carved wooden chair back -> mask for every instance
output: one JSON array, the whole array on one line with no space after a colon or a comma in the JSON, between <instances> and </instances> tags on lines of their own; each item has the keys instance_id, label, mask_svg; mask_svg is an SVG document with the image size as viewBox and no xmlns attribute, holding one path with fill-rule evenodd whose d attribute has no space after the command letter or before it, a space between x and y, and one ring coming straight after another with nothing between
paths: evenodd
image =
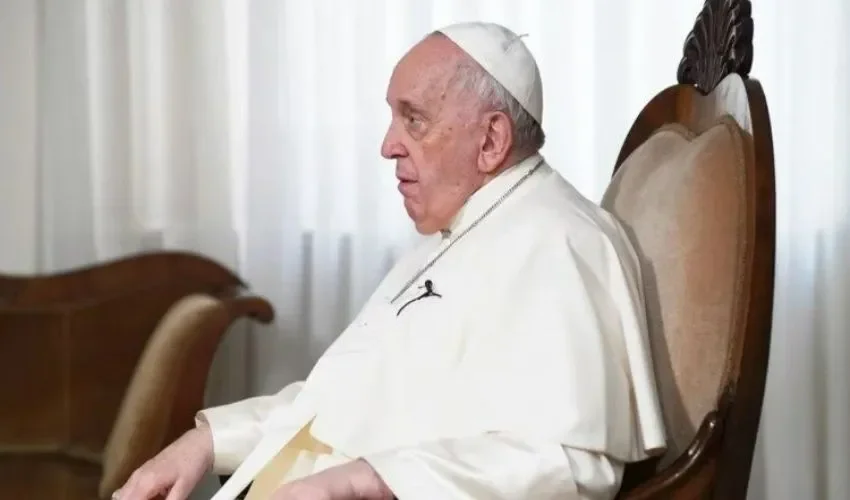
<instances>
[{"instance_id":1,"label":"carved wooden chair back","mask_svg":"<svg viewBox=\"0 0 850 500\"><path fill-rule=\"evenodd\" d=\"M653 354L669 438L669 450L663 457L628 466L620 497L628 499L745 498L762 404L767 368L772 310L775 235L774 168L770 120L761 84L748 76L752 62L753 24L749 0L707 0L686 41L676 84L660 92L644 107L627 135L602 203L622 219L636 244L642 260Z\"/></svg>"}]
</instances>

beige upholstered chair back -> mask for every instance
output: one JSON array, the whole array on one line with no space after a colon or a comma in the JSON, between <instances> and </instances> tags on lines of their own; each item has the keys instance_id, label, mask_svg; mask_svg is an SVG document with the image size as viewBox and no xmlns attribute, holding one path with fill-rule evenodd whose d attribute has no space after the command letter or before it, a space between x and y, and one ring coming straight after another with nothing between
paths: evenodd
<instances>
[{"instance_id":1,"label":"beige upholstered chair back","mask_svg":"<svg viewBox=\"0 0 850 500\"><path fill-rule=\"evenodd\" d=\"M610 183L601 203L624 223L641 259L654 364L668 433L668 450L663 456L627 467L620 499L745 499L766 380L772 310L775 227L773 150L769 115L761 85L748 75L752 61L752 22L748 0L707 0L686 43L678 75L679 84L663 90L644 107L626 136Z\"/></svg>"},{"instance_id":2,"label":"beige upholstered chair back","mask_svg":"<svg viewBox=\"0 0 850 500\"><path fill-rule=\"evenodd\" d=\"M629 135L602 204L623 222L641 258L652 350L669 440L667 453L651 466L656 473L677 468L701 447L734 448L746 457L745 470L748 475L763 393L768 346L773 283L773 162L757 139L769 138L767 115L752 109L748 93L760 86L731 73L706 97L692 87L681 85L663 91L645 108ZM744 441L730 442L729 425L747 437ZM658 113L663 107L669 110L665 120ZM764 125L767 131L756 131L753 125Z\"/></svg>"},{"instance_id":3,"label":"beige upholstered chair back","mask_svg":"<svg viewBox=\"0 0 850 500\"><path fill-rule=\"evenodd\" d=\"M747 216L746 179L753 162L751 139L730 116L722 116L702 131L693 131L679 124L663 125L632 153L620 167L605 195L603 203L625 223L641 257L653 354L666 423L670 437L669 450L661 465L667 465L687 448L704 418L714 409L726 383L734 335L742 331L741 316L746 241L745 220Z\"/></svg>"}]
</instances>

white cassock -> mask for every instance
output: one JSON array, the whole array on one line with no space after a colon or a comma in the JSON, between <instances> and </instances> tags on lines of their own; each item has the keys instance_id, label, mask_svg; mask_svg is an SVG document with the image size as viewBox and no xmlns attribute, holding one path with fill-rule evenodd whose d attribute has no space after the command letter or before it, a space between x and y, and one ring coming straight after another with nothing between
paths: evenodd
<instances>
[{"instance_id":1,"label":"white cassock","mask_svg":"<svg viewBox=\"0 0 850 500\"><path fill-rule=\"evenodd\" d=\"M612 216L584 198L537 154L497 176L471 197L452 224L449 238L437 233L397 262L356 318L321 357L306 380L284 388L280 393L206 410L199 416L211 425L215 449L214 470L221 475L236 471L213 499L233 500L282 449L291 456L273 480L276 485L358 458L367 460L400 500L469 499L610 499L619 488L624 462L640 460L665 448L665 436L649 351L638 260L624 232ZM530 171L525 181L476 226L450 248L395 302L390 301L414 275ZM420 295L427 279L440 297L428 296L402 306ZM322 443L320 452L304 442Z\"/></svg>"}]
</instances>

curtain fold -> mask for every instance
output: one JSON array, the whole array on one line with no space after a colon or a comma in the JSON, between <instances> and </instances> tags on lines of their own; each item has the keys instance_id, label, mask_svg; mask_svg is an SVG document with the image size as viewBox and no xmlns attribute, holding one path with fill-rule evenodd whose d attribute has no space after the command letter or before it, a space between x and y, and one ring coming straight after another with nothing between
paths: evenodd
<instances>
[{"instance_id":1,"label":"curtain fold","mask_svg":"<svg viewBox=\"0 0 850 500\"><path fill-rule=\"evenodd\" d=\"M627 131L643 106L658 91L674 83L684 39L703 0L487 1L364 0L360 1L127 0L123 1L5 0L0 11L0 272L54 272L146 249L177 248L202 252L239 272L256 292L270 298L278 312L276 324L247 331L242 324L229 334L216 359L210 385L210 404L273 391L307 373L313 362L352 317L402 250L416 239L395 188L392 163L379 158L379 147L390 117L384 98L394 64L410 46L434 28L459 20L478 19L500 22L521 33L538 59L544 81L544 124L548 139L543 154L590 199L600 199ZM755 53L752 75L763 83L772 119L777 175L777 251L775 313L770 371L750 497L754 499L842 499L850 497L850 402L849 381L850 204L850 4L842 0L757 2L753 2Z\"/></svg>"}]
</instances>

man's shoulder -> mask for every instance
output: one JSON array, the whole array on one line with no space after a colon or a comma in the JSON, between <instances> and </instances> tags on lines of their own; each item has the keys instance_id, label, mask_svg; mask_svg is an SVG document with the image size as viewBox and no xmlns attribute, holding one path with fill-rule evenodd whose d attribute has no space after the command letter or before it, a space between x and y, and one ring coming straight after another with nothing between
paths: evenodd
<instances>
[{"instance_id":1,"label":"man's shoulder","mask_svg":"<svg viewBox=\"0 0 850 500\"><path fill-rule=\"evenodd\" d=\"M640 283L642 273L635 245L625 227L617 217L583 195L559 174L553 171L542 178L520 201L504 220L507 229L498 234L495 240L491 240L488 251L504 277L513 281L520 278L512 276L532 273L543 276L557 274L559 269L581 268L584 272L594 274L600 281L608 283L616 276L627 279L632 285ZM614 268L619 269L612 274Z\"/></svg>"},{"instance_id":2,"label":"man's shoulder","mask_svg":"<svg viewBox=\"0 0 850 500\"><path fill-rule=\"evenodd\" d=\"M567 245L581 247L587 244L603 241L611 242L618 246L631 244L620 221L612 213L586 197L556 171L550 168L536 188L521 202L511 226L522 232L529 243L552 245Z\"/></svg>"}]
</instances>

